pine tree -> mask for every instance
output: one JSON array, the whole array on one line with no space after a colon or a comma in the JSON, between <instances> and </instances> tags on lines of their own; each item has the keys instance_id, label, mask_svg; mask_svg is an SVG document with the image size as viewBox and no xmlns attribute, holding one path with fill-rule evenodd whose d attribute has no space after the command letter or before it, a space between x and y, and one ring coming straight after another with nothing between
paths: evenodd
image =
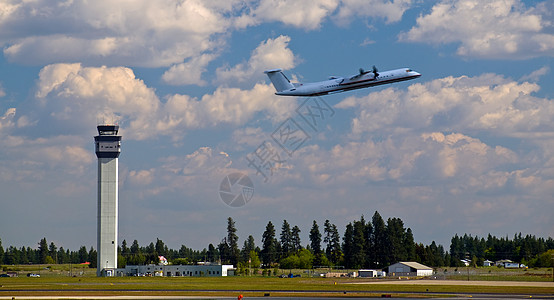
<instances>
[{"instance_id":1,"label":"pine tree","mask_svg":"<svg viewBox=\"0 0 554 300\"><path fill-rule=\"evenodd\" d=\"M43 238L39 243L39 263L43 264L46 263L46 259L48 255L48 244L46 238Z\"/></svg>"},{"instance_id":2,"label":"pine tree","mask_svg":"<svg viewBox=\"0 0 554 300\"><path fill-rule=\"evenodd\" d=\"M283 224L281 229L280 240L282 254L281 257L282 258L288 257L291 254L292 250L292 242L291 235L292 237L291 229L289 223L285 220L283 220Z\"/></svg>"},{"instance_id":3,"label":"pine tree","mask_svg":"<svg viewBox=\"0 0 554 300\"><path fill-rule=\"evenodd\" d=\"M1 238L0 241L0 264L3 264L4 262L4 253L5 253L4 249L2 245Z\"/></svg>"},{"instance_id":4,"label":"pine tree","mask_svg":"<svg viewBox=\"0 0 554 300\"><path fill-rule=\"evenodd\" d=\"M237 233L236 235L237 230L235 226L235 223L231 217L228 218L227 233L228 231L227 237L227 241L229 249L229 260L231 264L236 265L237 265L239 258L240 251L238 247L238 238Z\"/></svg>"},{"instance_id":5,"label":"pine tree","mask_svg":"<svg viewBox=\"0 0 554 300\"><path fill-rule=\"evenodd\" d=\"M53 259L56 264L58 263L57 258L57 248L53 242L51 242L49 247L49 251L48 255Z\"/></svg>"},{"instance_id":6,"label":"pine tree","mask_svg":"<svg viewBox=\"0 0 554 300\"><path fill-rule=\"evenodd\" d=\"M292 251L297 252L302 249L300 235L299 235L301 231L298 226L295 225L292 229L291 233Z\"/></svg>"},{"instance_id":7,"label":"pine tree","mask_svg":"<svg viewBox=\"0 0 554 300\"><path fill-rule=\"evenodd\" d=\"M316 221L314 219L312 227L309 234L310 241L310 245L313 252L314 257L313 261L313 265L319 266L323 264L324 261L327 261L324 256L323 252L321 248L321 234L319 230L319 227Z\"/></svg>"},{"instance_id":8,"label":"pine tree","mask_svg":"<svg viewBox=\"0 0 554 300\"><path fill-rule=\"evenodd\" d=\"M310 245L314 255L316 255L322 252L321 249L321 234L317 223L314 219L312 227L309 234L310 241Z\"/></svg>"},{"instance_id":9,"label":"pine tree","mask_svg":"<svg viewBox=\"0 0 554 300\"><path fill-rule=\"evenodd\" d=\"M217 250L214 246L214 245L210 243L208 247L207 254L207 260L211 262L215 262L219 259L219 255ZM184 258L186 256L180 256Z\"/></svg>"},{"instance_id":10,"label":"pine tree","mask_svg":"<svg viewBox=\"0 0 554 300\"><path fill-rule=\"evenodd\" d=\"M373 256L374 267L379 268L383 268L387 266L386 237L386 227L384 221L378 212L376 211L373 216L372 219L373 233L371 241L373 248L372 250Z\"/></svg>"},{"instance_id":11,"label":"pine tree","mask_svg":"<svg viewBox=\"0 0 554 300\"><path fill-rule=\"evenodd\" d=\"M416 261L415 246L415 244L411 228L407 228L403 238L403 244L406 251L406 261Z\"/></svg>"},{"instance_id":12,"label":"pine tree","mask_svg":"<svg viewBox=\"0 0 554 300\"><path fill-rule=\"evenodd\" d=\"M406 249L403 243L405 234L404 227L402 220L398 218L389 218L387 221L387 245L388 259L385 265L387 265L401 261L406 261L407 258Z\"/></svg>"},{"instance_id":13,"label":"pine tree","mask_svg":"<svg viewBox=\"0 0 554 300\"><path fill-rule=\"evenodd\" d=\"M330 247L330 251L328 255L329 260L335 265L339 264L341 260L343 255L342 253L340 239L340 235L336 226L336 225L332 224L331 227Z\"/></svg>"},{"instance_id":14,"label":"pine tree","mask_svg":"<svg viewBox=\"0 0 554 300\"><path fill-rule=\"evenodd\" d=\"M343 245L342 247L344 255L344 264L346 268L352 268L354 264L353 257L353 227L352 223L348 223L346 227L343 239Z\"/></svg>"},{"instance_id":15,"label":"pine tree","mask_svg":"<svg viewBox=\"0 0 554 300\"><path fill-rule=\"evenodd\" d=\"M365 236L366 228L365 219L364 221L363 216L360 221L354 221L353 227L352 250L352 263L353 263L352 267L359 268L366 267L366 260L367 262L366 253L366 240Z\"/></svg>"},{"instance_id":16,"label":"pine tree","mask_svg":"<svg viewBox=\"0 0 554 300\"><path fill-rule=\"evenodd\" d=\"M130 248L131 255L132 254L139 254L140 252L140 247L137 240L135 239L132 244Z\"/></svg>"},{"instance_id":17,"label":"pine tree","mask_svg":"<svg viewBox=\"0 0 554 300\"><path fill-rule=\"evenodd\" d=\"M271 221L269 221L264 232L262 236L262 252L261 250L263 264L267 267L270 267L272 263L276 261L276 246L278 243L275 237L275 230L274 226Z\"/></svg>"},{"instance_id":18,"label":"pine tree","mask_svg":"<svg viewBox=\"0 0 554 300\"><path fill-rule=\"evenodd\" d=\"M243 247L241 251L241 256L242 262L248 262L249 256L250 258L250 253L251 251L255 251L255 247L256 248L254 239L252 235L250 235L244 242Z\"/></svg>"}]
</instances>

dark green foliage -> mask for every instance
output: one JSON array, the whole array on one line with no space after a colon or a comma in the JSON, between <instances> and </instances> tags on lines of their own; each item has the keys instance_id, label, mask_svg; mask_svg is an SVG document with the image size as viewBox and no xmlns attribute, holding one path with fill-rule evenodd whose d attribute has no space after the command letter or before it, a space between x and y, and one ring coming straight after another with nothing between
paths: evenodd
<instances>
[{"instance_id":1,"label":"dark green foliage","mask_svg":"<svg viewBox=\"0 0 554 300\"><path fill-rule=\"evenodd\" d=\"M228 218L227 233L227 240L229 252L228 255L228 259L226 259L229 263L235 265L238 263L239 259L240 251L238 246L238 242L237 229L236 229L234 220L230 217Z\"/></svg>"},{"instance_id":2,"label":"dark green foliage","mask_svg":"<svg viewBox=\"0 0 554 300\"><path fill-rule=\"evenodd\" d=\"M283 220L283 223L280 236L281 256L283 258L288 257L292 252L292 234L291 229L289 223L285 220Z\"/></svg>"},{"instance_id":3,"label":"dark green foliage","mask_svg":"<svg viewBox=\"0 0 554 300\"><path fill-rule=\"evenodd\" d=\"M310 247L314 256L313 264L317 266L319 266L323 264L323 253L321 249L321 234L319 230L319 227L316 221L314 219L312 227L309 234L310 243Z\"/></svg>"},{"instance_id":4,"label":"dark green foliage","mask_svg":"<svg viewBox=\"0 0 554 300\"><path fill-rule=\"evenodd\" d=\"M262 263L267 267L271 267L272 263L276 262L277 256L276 258L277 247L278 243L275 237L275 229L271 221L269 221L264 232L262 236L262 243L263 247L261 253L262 257Z\"/></svg>"},{"instance_id":5,"label":"dark green foliage","mask_svg":"<svg viewBox=\"0 0 554 300\"><path fill-rule=\"evenodd\" d=\"M526 264L530 267L553 267L554 239L517 234L512 239L505 237L498 238L489 234L486 238L473 237L467 234L452 237L449 252L433 241L430 245L415 244L411 228L404 228L404 222L399 218L389 218L386 223L376 210L370 222L366 222L363 217L347 224L342 240L337 227L328 220L325 221L323 239L315 219L309 232L310 242L306 249L302 249L300 239L300 227L291 225L284 219L279 242L275 236L275 228L269 221L262 236L262 249L256 246L252 235L244 243L242 250L238 250L238 237L233 218L228 218L227 235L216 248L212 243L203 251L194 250L183 245L179 250L169 249L159 237L145 247L141 247L136 239L129 248L125 239L118 249L118 265L141 265L151 263L158 263L158 256L163 255L173 263L193 264L202 261L229 263L236 265L240 262L244 268L248 266L248 260L252 261L252 270L258 266L258 256L266 268L274 268L279 261L282 267L300 267L326 265L341 265L347 268L382 268L399 261L416 261L432 267L452 266L457 267L462 265L460 259L469 259L472 265L481 266L485 259L493 261L507 259ZM90 267L95 268L97 255L96 250L82 246L77 252L59 247L43 238L38 244L38 248L24 247L18 248L11 246L4 248L0 239L0 264L79 263L90 261ZM322 248L321 242L325 243L325 249Z\"/></svg>"},{"instance_id":6,"label":"dark green foliage","mask_svg":"<svg viewBox=\"0 0 554 300\"><path fill-rule=\"evenodd\" d=\"M292 229L291 234L292 235L291 237L292 251L296 253L297 252L302 249L300 235L301 230L300 230L298 226L295 225Z\"/></svg>"}]
</instances>

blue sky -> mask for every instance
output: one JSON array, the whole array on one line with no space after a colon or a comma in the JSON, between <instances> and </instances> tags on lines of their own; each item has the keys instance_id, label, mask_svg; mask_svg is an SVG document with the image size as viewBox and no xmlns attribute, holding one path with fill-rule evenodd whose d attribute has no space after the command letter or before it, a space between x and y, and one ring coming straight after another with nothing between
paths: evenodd
<instances>
[{"instance_id":1,"label":"blue sky","mask_svg":"<svg viewBox=\"0 0 554 300\"><path fill-rule=\"evenodd\" d=\"M417 243L436 241L448 247L453 234L512 236L517 233L551 236L554 231L554 149L554 77L552 71L554 52L554 6L549 1L450 1L320 0L305 2L284 0L208 1L68 1L0 1L0 139L0 237L4 245L33 246L43 237L69 249L96 245L96 160L93 143L97 123L104 121L119 123L123 140L120 162L120 238L145 244L160 238L174 249L183 244L196 249L219 243L226 233L226 218L232 216L242 242L251 233L258 244L269 219L280 229L283 219L301 228L304 245L313 219L321 225L327 218L343 231L345 225L363 215L369 219L377 209L384 218L399 217L413 230ZM295 111L307 99L275 96L273 87L262 71L281 67L289 78L299 81L320 81L331 75L349 76L374 65L381 70L410 67L424 75L417 80L321 97L335 112L310 129ZM299 122L309 138L289 155L278 148L271 150L282 158L266 181L245 160L291 118ZM254 184L254 196L245 206L228 207L219 197L220 182L234 171L249 175Z\"/></svg>"}]
</instances>

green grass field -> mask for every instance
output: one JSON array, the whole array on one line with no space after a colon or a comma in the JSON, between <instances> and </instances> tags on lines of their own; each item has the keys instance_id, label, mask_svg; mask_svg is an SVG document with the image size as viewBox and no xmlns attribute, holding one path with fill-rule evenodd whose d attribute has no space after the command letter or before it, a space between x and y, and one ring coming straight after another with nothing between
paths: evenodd
<instances>
[{"instance_id":1,"label":"green grass field","mask_svg":"<svg viewBox=\"0 0 554 300\"><path fill-rule=\"evenodd\" d=\"M554 285L542 287L511 284L505 286L469 285L449 284L449 279L467 280L467 274L463 274L464 269L447 270L446 274L454 274L440 281L442 285L426 285L398 284L398 280L380 279L306 277L302 270L292 270L296 274L303 274L301 278L284 278L255 276L211 277L122 277L100 278L95 277L95 269L64 265L62 266L12 266L11 269L18 270L21 276L13 278L0 278L0 296L52 296L131 295L135 294L157 296L169 295L176 296L194 295L213 296L235 296L239 294L246 296L285 296L354 297L358 296L377 297L384 293L400 296L416 296L421 297L445 295L460 293L478 293L536 295L554 295ZM500 270L483 271L478 268L470 271L470 280L483 280L481 273L497 280L508 279L506 280L525 279L544 276L547 280L548 269L530 270L511 270L506 274ZM40 273L40 278L26 277L27 272ZM373 284L354 284L352 283L370 282ZM75 277L69 277L70 271ZM412 283L414 279L409 280L403 280ZM282 270L283 274L290 270Z\"/></svg>"}]
</instances>

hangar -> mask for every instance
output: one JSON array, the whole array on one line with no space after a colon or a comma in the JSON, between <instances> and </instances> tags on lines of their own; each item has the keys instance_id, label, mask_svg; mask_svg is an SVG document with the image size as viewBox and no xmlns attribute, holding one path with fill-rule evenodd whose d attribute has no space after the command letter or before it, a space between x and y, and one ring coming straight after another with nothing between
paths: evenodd
<instances>
[{"instance_id":1,"label":"hangar","mask_svg":"<svg viewBox=\"0 0 554 300\"><path fill-rule=\"evenodd\" d=\"M387 272L389 276L429 276L433 274L433 268L429 267L416 262L398 262L388 267L388 272Z\"/></svg>"}]
</instances>

